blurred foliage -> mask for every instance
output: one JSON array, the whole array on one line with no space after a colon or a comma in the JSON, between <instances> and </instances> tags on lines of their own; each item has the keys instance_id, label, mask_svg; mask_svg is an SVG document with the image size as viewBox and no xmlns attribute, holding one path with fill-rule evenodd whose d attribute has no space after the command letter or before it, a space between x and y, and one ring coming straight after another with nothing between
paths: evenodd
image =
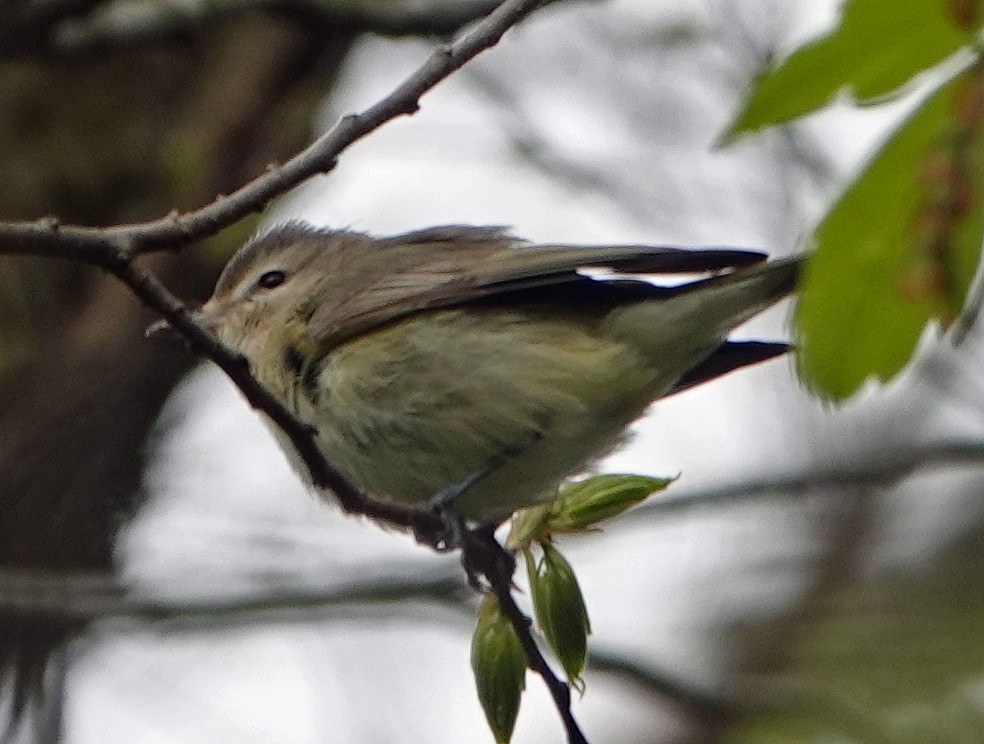
<instances>
[{"instance_id":1,"label":"blurred foliage","mask_svg":"<svg viewBox=\"0 0 984 744\"><path fill-rule=\"evenodd\" d=\"M922 744L926 742L984 742L984 708L981 696L984 661L984 591L980 582L984 571L984 534L978 533L956 545L933 564L933 571L885 572L869 579L849 583L823 597L798 624L796 638L785 646L773 668L741 680L739 697L747 701L748 709L725 740L743 744L837 742L845 744Z\"/></svg>"},{"instance_id":2,"label":"blurred foliage","mask_svg":"<svg viewBox=\"0 0 984 744\"><path fill-rule=\"evenodd\" d=\"M840 400L851 395L868 379L889 380L906 364L930 321L949 327L964 306L980 258L984 205L984 67L970 63L950 78L935 70L932 88L908 118L899 125L816 229L812 241L813 252L803 282L796 322L800 370L805 382L819 394ZM931 66L960 52L969 60L980 55L973 43L980 36L981 3L974 0L851 0L845 3L840 24L827 36L807 44L757 80L727 137L763 126L783 123L826 105L838 91L847 91L868 104L895 94Z\"/></svg>"},{"instance_id":3,"label":"blurred foliage","mask_svg":"<svg viewBox=\"0 0 984 744\"><path fill-rule=\"evenodd\" d=\"M108 46L66 58L57 43L63 27L104 5L93 0L81 3L16 3L4 8L0 22L0 170L0 220L34 219L53 214L61 221L99 226L148 219L207 203L296 151L310 139L310 124L352 35L253 11L229 15L221 26L200 25L184 37L152 36L141 45ZM195 360L175 345L147 342L143 331L152 318L117 281L90 267L39 258L4 256L0 266L0 569L110 570L117 530L140 502L145 441L169 392ZM39 712L38 740L58 740L59 713L44 715L45 687L60 683L47 670L50 654L85 625L68 618L44 618L0 613L0 693L11 691L0 711L0 740L13 735L27 710ZM174 292L193 301L208 293L223 260L256 222L252 218L212 241L210 249L146 257L146 262Z\"/></svg>"}]
</instances>

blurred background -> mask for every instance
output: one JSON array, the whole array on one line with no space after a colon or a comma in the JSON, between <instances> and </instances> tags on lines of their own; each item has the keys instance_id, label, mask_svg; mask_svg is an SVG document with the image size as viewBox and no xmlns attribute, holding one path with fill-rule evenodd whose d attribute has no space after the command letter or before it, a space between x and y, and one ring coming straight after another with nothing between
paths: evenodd
<instances>
[{"instance_id":1,"label":"blurred background","mask_svg":"<svg viewBox=\"0 0 984 744\"><path fill-rule=\"evenodd\" d=\"M342 515L301 487L266 430L221 373L176 347L143 341L143 328L155 318L95 270L60 262L0 257L0 742L491 742L475 695L467 657L475 605L455 556L431 554L409 538ZM668 490L594 535L561 541L582 583L592 622L586 692L573 708L591 742L973 742L984 740L984 506L980 494L984 401L979 334L958 347L928 332L916 362L900 379L835 408L811 397L797 382L792 359L775 360L660 402L603 470L680 477ZM754 246L779 256L804 249L806 236L866 156L918 95L864 110L841 103L800 123L714 147L758 70L836 21L835 0L574 0L552 3L423 99L421 112L388 125L345 152L337 170L298 189L262 215L176 256L148 258L178 295L204 299L228 254L259 225L292 218L383 234L448 222L508 225L533 240ZM421 64L437 41L490 9L487 0L258 0L216 4L167 0L7 0L0 8L0 217L111 225L198 206L287 157L345 113L368 107ZM515 740L561 743L564 731L537 678L530 677ZM788 338L788 304L742 328L742 338Z\"/></svg>"}]
</instances>

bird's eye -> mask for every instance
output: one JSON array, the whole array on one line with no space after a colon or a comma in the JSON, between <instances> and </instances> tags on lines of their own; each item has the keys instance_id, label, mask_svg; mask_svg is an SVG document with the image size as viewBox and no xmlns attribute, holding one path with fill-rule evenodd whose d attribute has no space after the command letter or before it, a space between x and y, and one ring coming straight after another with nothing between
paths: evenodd
<instances>
[{"instance_id":1,"label":"bird's eye","mask_svg":"<svg viewBox=\"0 0 984 744\"><path fill-rule=\"evenodd\" d=\"M256 286L263 289L272 289L278 287L286 280L287 276L285 272L281 270L269 270L260 275L256 282Z\"/></svg>"}]
</instances>

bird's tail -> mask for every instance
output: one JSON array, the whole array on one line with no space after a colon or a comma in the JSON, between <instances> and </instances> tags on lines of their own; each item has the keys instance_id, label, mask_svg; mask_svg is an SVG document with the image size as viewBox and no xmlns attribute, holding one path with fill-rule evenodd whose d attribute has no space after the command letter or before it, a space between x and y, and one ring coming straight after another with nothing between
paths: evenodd
<instances>
[{"instance_id":1,"label":"bird's tail","mask_svg":"<svg viewBox=\"0 0 984 744\"><path fill-rule=\"evenodd\" d=\"M802 258L792 257L762 263L717 276L683 285L663 299L639 303L621 308L610 315L606 322L608 332L653 357L655 363L666 364L677 358L684 364L690 364L722 343L730 331L793 292L801 270Z\"/></svg>"}]
</instances>

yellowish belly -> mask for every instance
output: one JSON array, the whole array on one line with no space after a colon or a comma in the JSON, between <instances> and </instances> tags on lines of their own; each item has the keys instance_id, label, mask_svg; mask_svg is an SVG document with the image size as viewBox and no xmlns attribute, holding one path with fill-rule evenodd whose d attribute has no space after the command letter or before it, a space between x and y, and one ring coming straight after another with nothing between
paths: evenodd
<instances>
[{"instance_id":1,"label":"yellowish belly","mask_svg":"<svg viewBox=\"0 0 984 744\"><path fill-rule=\"evenodd\" d=\"M413 317L344 344L327 356L316 380L317 403L308 396L294 396L299 415L317 426L323 452L340 471L373 495L404 503L424 505L438 493L480 471L505 450L520 450L464 494L454 509L464 517L483 521L503 518L518 507L549 498L559 481L618 444L624 429L652 399L670 388L677 375L660 375L635 349L598 335L590 323L571 319L549 319L517 311L497 310L472 311L448 310Z\"/></svg>"}]
</instances>

